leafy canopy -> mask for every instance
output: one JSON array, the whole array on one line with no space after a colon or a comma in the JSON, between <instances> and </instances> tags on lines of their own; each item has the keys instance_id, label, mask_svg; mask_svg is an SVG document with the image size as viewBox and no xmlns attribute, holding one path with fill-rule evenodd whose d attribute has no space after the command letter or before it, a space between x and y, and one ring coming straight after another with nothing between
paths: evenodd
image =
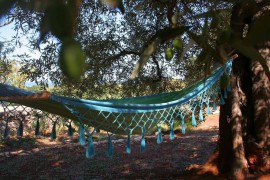
<instances>
[{"instance_id":1,"label":"leafy canopy","mask_svg":"<svg viewBox=\"0 0 270 180\"><path fill-rule=\"evenodd\" d=\"M269 37L269 26L261 28L269 17L269 12L257 21L245 39L236 39L230 27L231 9L237 3L244 3L244 1L218 1L210 0L206 1L148 0L144 1L122 0L102 0L98 1L86 0L0 0L0 16L2 23L14 22L16 31L22 31L22 34L29 34L30 29L35 30L29 37L32 48L39 48L41 55L38 59L25 56L20 56L22 63L21 71L26 74L30 80L34 80L41 84L46 85L50 79L57 86L65 86L69 89L76 89L78 97L84 94L92 95L98 92L102 93L105 86L109 86L118 83L142 81L154 83L163 79L175 77L193 80L187 77L191 75L195 80L202 76L204 72L210 73L214 62L225 63L234 48L252 58L258 58L265 63L254 48L255 44ZM70 47L74 47L74 53L66 53L67 43L71 43ZM142 86L146 91L147 86ZM128 78L136 79L132 81ZM149 85L149 88L155 85Z\"/></svg>"}]
</instances>

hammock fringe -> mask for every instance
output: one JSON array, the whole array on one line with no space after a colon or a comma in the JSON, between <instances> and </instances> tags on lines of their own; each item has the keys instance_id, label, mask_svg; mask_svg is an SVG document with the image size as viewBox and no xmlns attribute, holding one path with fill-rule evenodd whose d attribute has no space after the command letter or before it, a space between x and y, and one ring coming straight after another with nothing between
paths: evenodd
<instances>
[{"instance_id":1,"label":"hammock fringe","mask_svg":"<svg viewBox=\"0 0 270 180\"><path fill-rule=\"evenodd\" d=\"M108 146L107 153L108 157L112 157L113 155L113 148L112 137L111 139L112 135L111 133L109 136L108 134Z\"/></svg>"},{"instance_id":2,"label":"hammock fringe","mask_svg":"<svg viewBox=\"0 0 270 180\"><path fill-rule=\"evenodd\" d=\"M35 130L35 136L40 136L40 123L38 118L36 123Z\"/></svg>"},{"instance_id":3,"label":"hammock fringe","mask_svg":"<svg viewBox=\"0 0 270 180\"><path fill-rule=\"evenodd\" d=\"M51 139L54 140L56 139L56 123L58 122L54 121L56 122L53 122L52 132L51 135Z\"/></svg>"},{"instance_id":4,"label":"hammock fringe","mask_svg":"<svg viewBox=\"0 0 270 180\"><path fill-rule=\"evenodd\" d=\"M86 158L89 158L87 159L92 158L95 156L94 144L93 141L92 134L89 134L88 142L86 152Z\"/></svg>"},{"instance_id":5,"label":"hammock fringe","mask_svg":"<svg viewBox=\"0 0 270 180\"><path fill-rule=\"evenodd\" d=\"M23 137L23 122L21 119L19 125L17 132L17 136L19 137Z\"/></svg>"},{"instance_id":6,"label":"hammock fringe","mask_svg":"<svg viewBox=\"0 0 270 180\"><path fill-rule=\"evenodd\" d=\"M170 140L173 140L175 138L174 131L174 122L173 120L170 124Z\"/></svg>"},{"instance_id":7,"label":"hammock fringe","mask_svg":"<svg viewBox=\"0 0 270 180\"><path fill-rule=\"evenodd\" d=\"M79 131L79 141L81 146L82 144L82 146L86 144L85 133L85 128L83 124L81 123L80 122Z\"/></svg>"},{"instance_id":8,"label":"hammock fringe","mask_svg":"<svg viewBox=\"0 0 270 180\"><path fill-rule=\"evenodd\" d=\"M143 127L142 130L143 128L142 132L141 143L140 152L144 152L146 148L145 134L145 131Z\"/></svg>"},{"instance_id":9,"label":"hammock fringe","mask_svg":"<svg viewBox=\"0 0 270 180\"><path fill-rule=\"evenodd\" d=\"M162 128L158 127L158 131L157 140L157 144L161 144L163 140L162 138L162 134L161 129Z\"/></svg>"},{"instance_id":10,"label":"hammock fringe","mask_svg":"<svg viewBox=\"0 0 270 180\"><path fill-rule=\"evenodd\" d=\"M126 153L130 154L131 152L131 140L130 136L131 136L129 132L127 140Z\"/></svg>"}]
</instances>

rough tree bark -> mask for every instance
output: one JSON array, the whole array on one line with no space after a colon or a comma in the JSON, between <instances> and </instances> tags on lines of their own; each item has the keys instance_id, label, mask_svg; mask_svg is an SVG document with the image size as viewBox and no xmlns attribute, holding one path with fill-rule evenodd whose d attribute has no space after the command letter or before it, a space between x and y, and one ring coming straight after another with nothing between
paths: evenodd
<instances>
[{"instance_id":1,"label":"rough tree bark","mask_svg":"<svg viewBox=\"0 0 270 180\"><path fill-rule=\"evenodd\" d=\"M233 63L233 68L231 76L231 81L232 91L228 95L225 105L221 106L220 120L220 137L219 146L218 167L220 173L224 173L235 179L244 179L249 169L249 172L254 172L265 171L269 169L270 135L270 81L260 63L253 59L251 60L241 54ZM252 20L262 14L262 12L270 9L261 0L259 3L254 1L253 3L236 3L233 9L231 21L231 26L234 36L242 39L246 24L250 27L252 26ZM270 68L270 42L265 42L258 45L257 49L265 59L269 61L268 66Z\"/></svg>"}]
</instances>

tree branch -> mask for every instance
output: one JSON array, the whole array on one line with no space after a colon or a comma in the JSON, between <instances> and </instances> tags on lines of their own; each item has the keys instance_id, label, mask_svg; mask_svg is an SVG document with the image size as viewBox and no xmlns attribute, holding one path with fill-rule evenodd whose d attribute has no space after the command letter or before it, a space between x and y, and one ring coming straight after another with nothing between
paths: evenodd
<instances>
[{"instance_id":1,"label":"tree branch","mask_svg":"<svg viewBox=\"0 0 270 180\"><path fill-rule=\"evenodd\" d=\"M172 22L172 17L174 13L173 11L176 6L176 0L171 0L173 1L167 4L168 5L167 9L168 8L167 14L167 18L170 24L174 24Z\"/></svg>"},{"instance_id":2,"label":"tree branch","mask_svg":"<svg viewBox=\"0 0 270 180\"><path fill-rule=\"evenodd\" d=\"M12 19L11 19L7 22L3 23L5 24L0 24L0 27L3 27L12 23L14 19L13 17Z\"/></svg>"},{"instance_id":3,"label":"tree branch","mask_svg":"<svg viewBox=\"0 0 270 180\"><path fill-rule=\"evenodd\" d=\"M157 68L157 74L158 78L157 81L160 81L162 78L162 72L160 68L159 64L155 56L152 56L153 61Z\"/></svg>"},{"instance_id":4,"label":"tree branch","mask_svg":"<svg viewBox=\"0 0 270 180\"><path fill-rule=\"evenodd\" d=\"M124 50L122 51L118 54L114 56L112 56L104 60L107 61L117 59L123 56L130 55L135 55L140 56L141 54L141 53L134 51L128 51Z\"/></svg>"}]
</instances>

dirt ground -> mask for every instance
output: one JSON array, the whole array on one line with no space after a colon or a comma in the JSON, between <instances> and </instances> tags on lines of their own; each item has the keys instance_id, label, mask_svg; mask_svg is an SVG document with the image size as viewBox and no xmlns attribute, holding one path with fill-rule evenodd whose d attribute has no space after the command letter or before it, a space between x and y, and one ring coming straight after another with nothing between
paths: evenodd
<instances>
[{"instance_id":1,"label":"dirt ground","mask_svg":"<svg viewBox=\"0 0 270 180\"><path fill-rule=\"evenodd\" d=\"M60 141L50 142L48 138L24 138L20 140L15 140L0 145L0 179L196 179L196 177L188 172L187 168L191 166L202 165L213 152L216 147L218 136L218 114L207 116L206 120L198 126L189 131L184 135L176 131L174 140L170 140L168 134L164 134L162 143L157 145L155 136L146 136L146 152L140 153L140 137L133 138L131 146L131 154L125 153L126 139L119 139L113 142L114 152L113 158L106 155L107 145L106 141L95 143L95 152L96 154L94 158L88 159L85 156L86 147L80 145L76 142L62 140L66 138L65 137Z\"/></svg>"}]
</instances>

